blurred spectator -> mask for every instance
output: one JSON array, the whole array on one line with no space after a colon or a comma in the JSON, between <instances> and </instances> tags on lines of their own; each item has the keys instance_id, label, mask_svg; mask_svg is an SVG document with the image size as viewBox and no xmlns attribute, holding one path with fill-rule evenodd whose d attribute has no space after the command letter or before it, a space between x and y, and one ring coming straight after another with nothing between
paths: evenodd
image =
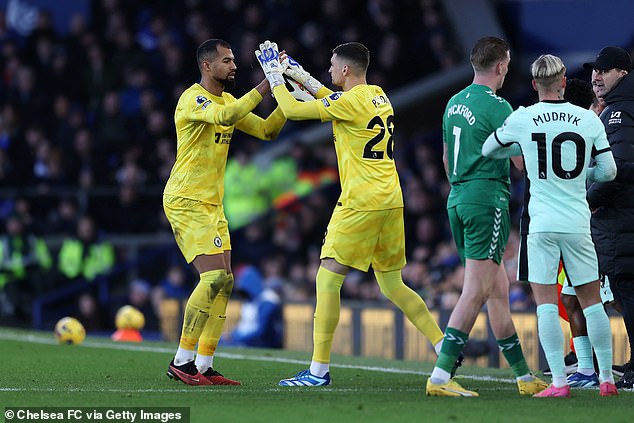
<instances>
[{"instance_id":1,"label":"blurred spectator","mask_svg":"<svg viewBox=\"0 0 634 423\"><path fill-rule=\"evenodd\" d=\"M242 296L246 300L241 303L240 319L235 329L229 333L223 338L223 342L227 345L268 348L283 348L283 319L281 294L283 289L280 281L276 280L265 282L262 276L254 266L244 266L235 272L237 277L234 292Z\"/></svg>"},{"instance_id":2,"label":"blurred spectator","mask_svg":"<svg viewBox=\"0 0 634 423\"><path fill-rule=\"evenodd\" d=\"M64 279L63 283L80 278L84 278L87 282L91 282L98 276L106 274L112 270L116 260L114 248L111 243L106 240L99 237L92 218L88 216L83 216L78 220L76 234L65 238L58 255L58 269Z\"/></svg>"},{"instance_id":3,"label":"blurred spectator","mask_svg":"<svg viewBox=\"0 0 634 423\"><path fill-rule=\"evenodd\" d=\"M126 305L130 305L137 309L144 315L145 321L144 329L150 331L157 331L159 327L159 322L152 300L152 290L151 286L146 280L140 279L134 279L129 284L127 294L123 298L115 299L113 302L111 312L112 321L114 322L114 317L119 309Z\"/></svg>"},{"instance_id":4,"label":"blurred spectator","mask_svg":"<svg viewBox=\"0 0 634 423\"><path fill-rule=\"evenodd\" d=\"M4 298L0 299L0 315L11 316L23 321L30 319L31 305L33 299L47 291L52 285L47 273L52 266L52 258L44 241L33 234L26 231L23 223L15 214L7 219L5 226L6 233L0 237L0 296Z\"/></svg>"},{"instance_id":5,"label":"blurred spectator","mask_svg":"<svg viewBox=\"0 0 634 423\"><path fill-rule=\"evenodd\" d=\"M106 320L106 315L94 295L89 292L84 292L79 297L77 303L77 310L76 317L83 325L87 332L101 331L113 326L112 322L108 323Z\"/></svg>"},{"instance_id":6,"label":"blurred spectator","mask_svg":"<svg viewBox=\"0 0 634 423\"><path fill-rule=\"evenodd\" d=\"M171 298L181 300L187 299L189 297L192 287L188 280L185 272L181 266L174 264L167 269L165 276L153 290L152 296L155 306L155 310L158 310L158 305L163 298Z\"/></svg>"},{"instance_id":7,"label":"blurred spectator","mask_svg":"<svg viewBox=\"0 0 634 423\"><path fill-rule=\"evenodd\" d=\"M49 223L45 231L46 234L56 235L69 236L75 233L79 217L78 207L76 201L70 197L62 197L56 207L50 210L49 214L47 219Z\"/></svg>"}]
</instances>

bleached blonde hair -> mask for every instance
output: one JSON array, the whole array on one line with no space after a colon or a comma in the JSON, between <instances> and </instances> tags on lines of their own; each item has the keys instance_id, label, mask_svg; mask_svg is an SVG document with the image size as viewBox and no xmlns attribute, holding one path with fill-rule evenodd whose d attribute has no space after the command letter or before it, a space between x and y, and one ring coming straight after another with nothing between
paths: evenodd
<instances>
[{"instance_id":1,"label":"bleached blonde hair","mask_svg":"<svg viewBox=\"0 0 634 423\"><path fill-rule=\"evenodd\" d=\"M546 54L538 57L531 65L531 74L536 83L542 86L547 87L554 83L558 83L564 76L566 68L562 60L558 57L550 54Z\"/></svg>"}]
</instances>

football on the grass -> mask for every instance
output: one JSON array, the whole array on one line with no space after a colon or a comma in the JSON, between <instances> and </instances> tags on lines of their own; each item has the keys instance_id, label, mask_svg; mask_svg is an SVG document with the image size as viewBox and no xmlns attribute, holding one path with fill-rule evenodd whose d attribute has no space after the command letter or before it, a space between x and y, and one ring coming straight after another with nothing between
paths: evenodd
<instances>
[{"instance_id":1,"label":"football on the grass","mask_svg":"<svg viewBox=\"0 0 634 423\"><path fill-rule=\"evenodd\" d=\"M60 344L80 344L85 340L86 333L84 328L80 321L72 317L64 317L57 322L54 333L57 340Z\"/></svg>"}]
</instances>

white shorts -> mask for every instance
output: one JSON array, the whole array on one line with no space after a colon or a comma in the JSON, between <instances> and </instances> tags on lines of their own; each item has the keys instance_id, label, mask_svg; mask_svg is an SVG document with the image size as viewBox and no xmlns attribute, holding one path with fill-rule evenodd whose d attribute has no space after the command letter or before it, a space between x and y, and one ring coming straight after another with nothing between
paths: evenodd
<instances>
[{"instance_id":1,"label":"white shorts","mask_svg":"<svg viewBox=\"0 0 634 423\"><path fill-rule=\"evenodd\" d=\"M598 262L593 242L590 234L575 234L544 232L540 232L527 235L526 251L528 271L527 280L532 283L547 284L556 284L560 258L562 261L569 281L572 286L579 286L599 279ZM518 267L518 278L520 269Z\"/></svg>"}]
</instances>

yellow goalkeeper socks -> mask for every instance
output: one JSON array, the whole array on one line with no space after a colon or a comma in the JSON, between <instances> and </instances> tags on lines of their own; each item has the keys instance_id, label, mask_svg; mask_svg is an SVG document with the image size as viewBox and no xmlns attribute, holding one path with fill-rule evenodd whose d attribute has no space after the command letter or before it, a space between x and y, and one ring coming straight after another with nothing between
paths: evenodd
<instances>
[{"instance_id":1,"label":"yellow goalkeeper socks","mask_svg":"<svg viewBox=\"0 0 634 423\"><path fill-rule=\"evenodd\" d=\"M340 309L340 290L344 281L345 275L332 272L320 266L316 278L316 307L314 317L314 330L313 335L314 347L312 361L319 363L329 363L332 343L335 330L339 321Z\"/></svg>"},{"instance_id":2,"label":"yellow goalkeeper socks","mask_svg":"<svg viewBox=\"0 0 634 423\"><path fill-rule=\"evenodd\" d=\"M212 305L218 293L224 285L226 275L224 269L206 272L201 274L199 282L190 296L186 305L183 324L179 346L179 352L175 358L175 363L183 361L183 350L188 351L193 351L204 328L208 319Z\"/></svg>"},{"instance_id":3,"label":"yellow goalkeeper socks","mask_svg":"<svg viewBox=\"0 0 634 423\"><path fill-rule=\"evenodd\" d=\"M223 330L226 319L226 313L227 305L231 295L234 283L233 274L225 275L225 284L218 293L211 307L209 318L206 323L198 341L198 353L196 357L196 365L202 373L213 366L213 357Z\"/></svg>"},{"instance_id":4,"label":"yellow goalkeeper socks","mask_svg":"<svg viewBox=\"0 0 634 423\"><path fill-rule=\"evenodd\" d=\"M400 269L395 271L383 272L375 271L375 276L381 289L381 292L401 310L418 330L431 341L434 346L438 344L443 338L443 334L422 298L415 292L404 284L402 278Z\"/></svg>"}]
</instances>

